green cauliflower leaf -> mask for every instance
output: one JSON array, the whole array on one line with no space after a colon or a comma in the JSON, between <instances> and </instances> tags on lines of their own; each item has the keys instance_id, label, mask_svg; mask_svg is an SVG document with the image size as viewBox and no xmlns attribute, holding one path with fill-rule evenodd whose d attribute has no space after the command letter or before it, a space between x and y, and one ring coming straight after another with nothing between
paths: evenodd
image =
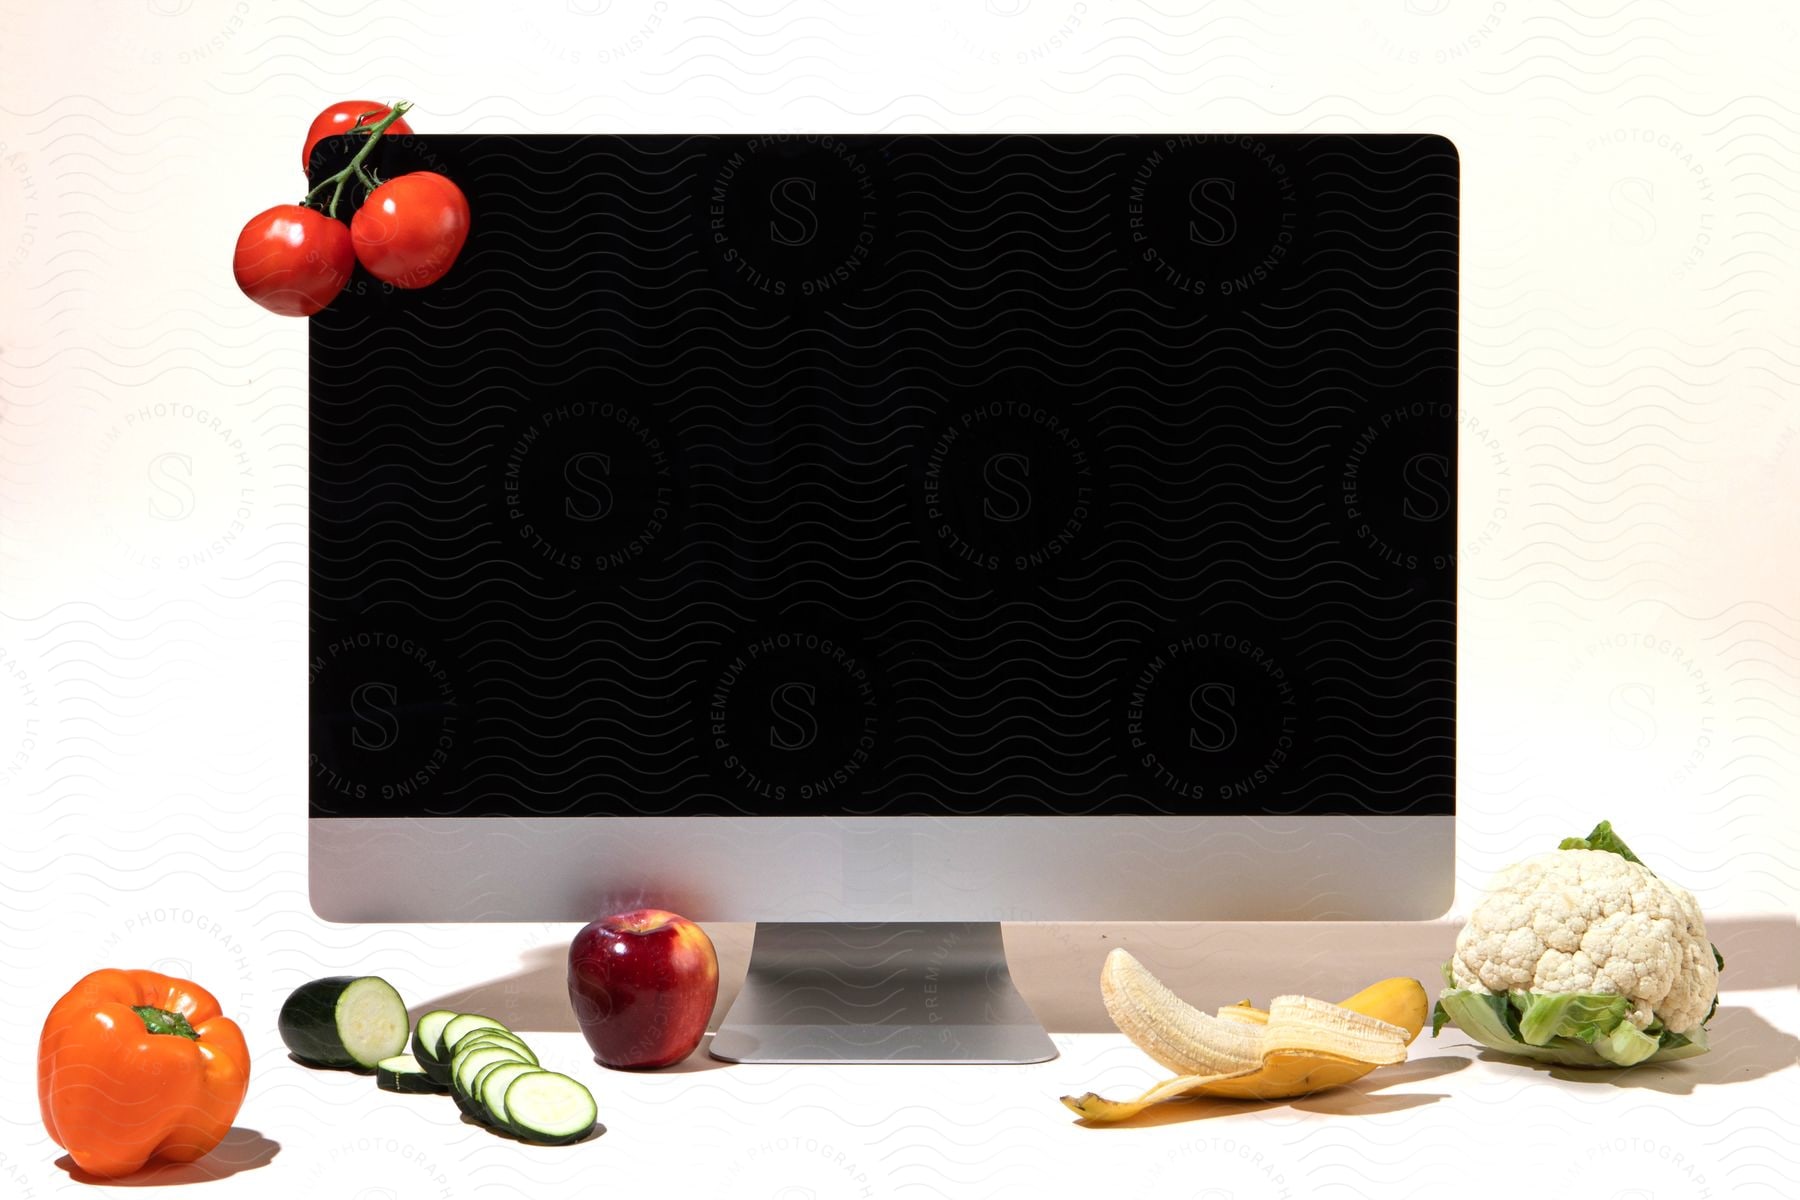
<instances>
[{"instance_id":1,"label":"green cauliflower leaf","mask_svg":"<svg viewBox=\"0 0 1800 1200\"><path fill-rule=\"evenodd\" d=\"M1557 993L1542 994L1516 991L1509 994L1509 1001L1519 1012L1518 1028L1522 1040L1536 1046L1546 1046L1558 1038L1573 1038L1590 1045L1603 1035L1610 1034L1628 1014L1630 1007L1626 997L1616 994Z\"/></svg>"},{"instance_id":2,"label":"green cauliflower leaf","mask_svg":"<svg viewBox=\"0 0 1800 1200\"><path fill-rule=\"evenodd\" d=\"M1451 1023L1476 1042L1495 1051L1559 1065L1600 1068L1675 1061L1706 1053L1709 1048L1703 1027L1688 1035L1638 1030L1628 1021L1618 1018L1604 1034L1598 1032L1599 1020L1582 1021L1583 1015L1607 1008L1598 1002L1622 1001L1623 997L1524 993L1498 994L1451 987L1442 993L1433 1012L1433 1037ZM1576 1034L1551 1034L1547 1042L1535 1043L1524 1037L1523 1014L1536 1011L1540 1022L1555 1016L1557 1028L1573 1027ZM1596 1030L1592 1041L1584 1040L1583 1034L1590 1028Z\"/></svg>"}]
</instances>

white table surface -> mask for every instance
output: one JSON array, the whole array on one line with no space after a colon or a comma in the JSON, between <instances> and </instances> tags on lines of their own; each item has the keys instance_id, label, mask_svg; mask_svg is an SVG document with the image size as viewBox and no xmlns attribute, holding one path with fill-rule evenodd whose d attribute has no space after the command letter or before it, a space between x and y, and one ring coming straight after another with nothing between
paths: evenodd
<instances>
[{"instance_id":1,"label":"white table surface","mask_svg":"<svg viewBox=\"0 0 1800 1200\"><path fill-rule=\"evenodd\" d=\"M1715 922L1731 978L1759 987L1727 988L1708 1056L1665 1067L1596 1072L1553 1070L1497 1058L1448 1028L1439 1040L1421 1037L1408 1061L1335 1091L1281 1104L1199 1100L1163 1105L1120 1127L1084 1127L1056 1098L1089 1090L1127 1097L1166 1074L1116 1032L1055 1033L1060 1058L1026 1067L848 1066L726 1066L699 1052L675 1068L655 1073L614 1072L594 1065L555 985L555 944L521 956L521 970L460 994L517 1023L546 1066L580 1077L595 1092L606 1133L570 1148L524 1145L465 1121L449 1097L382 1093L369 1076L309 1069L287 1058L273 1032L272 1012L244 1014L255 1062L251 1092L228 1142L200 1164L152 1169L126 1183L96 1187L70 1174L68 1160L23 1118L27 1094L10 1087L12 1161L0 1160L0 1194L21 1200L53 1195L129 1195L147 1184L210 1197L308 1196L356 1200L623 1195L809 1200L845 1197L1177 1196L1213 1200L1271 1197L1594 1197L1600 1200L1793 1196L1800 1169L1793 1114L1800 1090L1791 926L1780 920ZM1366 953L1433 954L1452 926L1429 923L1388 926L1143 926L1131 944L1145 959L1175 965L1158 932L1178 932L1190 948L1228 930L1262 948L1262 967L1236 954L1230 983L1198 984L1193 951L1170 976L1185 996L1208 1008L1237 999L1237 984L1258 974L1287 982L1288 965L1332 942L1355 971ZM1023 984L1039 969L1028 932L1008 929ZM741 972L742 940L727 926L719 937L730 982ZM1084 971L1105 947L1082 944L1074 953Z\"/></svg>"}]
</instances>

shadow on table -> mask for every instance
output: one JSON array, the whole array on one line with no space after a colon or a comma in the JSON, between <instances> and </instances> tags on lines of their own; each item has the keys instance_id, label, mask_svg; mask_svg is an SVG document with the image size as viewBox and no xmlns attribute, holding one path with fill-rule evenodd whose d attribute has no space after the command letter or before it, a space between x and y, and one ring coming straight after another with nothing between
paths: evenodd
<instances>
[{"instance_id":1,"label":"shadow on table","mask_svg":"<svg viewBox=\"0 0 1800 1200\"><path fill-rule=\"evenodd\" d=\"M554 945L538 946L523 953L517 970L502 978L476 983L412 1006L410 1016L415 1022L421 1014L436 1009L483 1013L504 1021L510 1027L521 1032L580 1032L568 1000L566 948Z\"/></svg>"},{"instance_id":2,"label":"shadow on table","mask_svg":"<svg viewBox=\"0 0 1800 1200\"><path fill-rule=\"evenodd\" d=\"M1306 1112L1342 1116L1369 1116L1387 1114L1426 1106L1447 1098L1447 1093L1387 1093L1382 1090L1398 1084L1433 1080L1466 1068L1471 1060L1456 1056L1441 1056L1414 1060L1379 1070L1359 1081L1323 1092L1290 1100L1255 1101L1198 1096L1160 1103L1127 1120L1112 1122L1075 1121L1087 1129L1142 1128L1196 1121L1283 1106Z\"/></svg>"},{"instance_id":3,"label":"shadow on table","mask_svg":"<svg viewBox=\"0 0 1800 1200\"><path fill-rule=\"evenodd\" d=\"M551 945L533 948L522 955L520 967L510 975L446 993L409 1008L409 1017L414 1023L423 1013L438 1009L488 1014L518 1032L581 1032L568 1000L566 948ZM680 1063L655 1070L655 1074L678 1074L714 1070L733 1065L714 1059L706 1052L713 1034L707 1033L697 1049Z\"/></svg>"},{"instance_id":4,"label":"shadow on table","mask_svg":"<svg viewBox=\"0 0 1800 1200\"><path fill-rule=\"evenodd\" d=\"M1703 1086L1719 1086L1752 1081L1800 1064L1800 1038L1771 1025L1751 1009L1722 1005L1707 1028L1711 1048L1707 1054L1667 1064L1616 1069L1567 1068L1485 1050L1478 1056L1485 1061L1524 1065L1563 1081L1649 1090L1674 1095L1686 1095Z\"/></svg>"},{"instance_id":5,"label":"shadow on table","mask_svg":"<svg viewBox=\"0 0 1800 1200\"><path fill-rule=\"evenodd\" d=\"M186 1163L153 1163L132 1175L118 1178L102 1178L93 1176L84 1171L66 1154L54 1163L78 1183L113 1187L148 1187L189 1186L222 1179L268 1165L281 1150L281 1145L254 1129L233 1126L218 1147L197 1161Z\"/></svg>"}]
</instances>

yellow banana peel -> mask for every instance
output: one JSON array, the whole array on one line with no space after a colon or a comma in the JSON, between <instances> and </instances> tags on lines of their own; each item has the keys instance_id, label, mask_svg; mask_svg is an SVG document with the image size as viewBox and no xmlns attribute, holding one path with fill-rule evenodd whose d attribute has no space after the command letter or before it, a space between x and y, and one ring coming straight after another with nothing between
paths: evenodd
<instances>
[{"instance_id":1,"label":"yellow banana peel","mask_svg":"<svg viewBox=\"0 0 1800 1200\"><path fill-rule=\"evenodd\" d=\"M1268 1010L1257 1009L1248 1000L1218 1009L1216 1017L1195 1010L1166 989L1123 949L1114 949L1102 973L1102 992L1112 1019L1129 1038L1159 1061L1187 1072L1161 1082L1131 1101L1109 1101L1093 1093L1061 1099L1064 1104L1088 1121L1106 1122L1126 1119L1163 1100L1193 1095L1259 1100L1289 1099L1348 1083L1381 1066L1405 1061L1406 1049L1424 1027L1430 1004L1419 981L1402 977L1380 980L1336 1005L1306 997L1278 996Z\"/></svg>"}]
</instances>

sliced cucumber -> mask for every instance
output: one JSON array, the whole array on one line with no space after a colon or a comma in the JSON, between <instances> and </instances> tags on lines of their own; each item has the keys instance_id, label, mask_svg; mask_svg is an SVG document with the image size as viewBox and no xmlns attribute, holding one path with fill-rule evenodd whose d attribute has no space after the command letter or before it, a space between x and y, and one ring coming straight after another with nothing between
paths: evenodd
<instances>
[{"instance_id":1,"label":"sliced cucumber","mask_svg":"<svg viewBox=\"0 0 1800 1200\"><path fill-rule=\"evenodd\" d=\"M442 1061L447 1056L440 1042L442 1031L449 1021L460 1014L453 1010L439 1009L425 1013L418 1020L414 1028L411 1046L413 1055L422 1065L432 1060Z\"/></svg>"},{"instance_id":2,"label":"sliced cucumber","mask_svg":"<svg viewBox=\"0 0 1800 1200\"><path fill-rule=\"evenodd\" d=\"M509 1120L505 1106L506 1088L521 1075L536 1072L538 1067L525 1063L503 1063L485 1069L477 1079L475 1090L489 1123L506 1132L516 1132Z\"/></svg>"},{"instance_id":3,"label":"sliced cucumber","mask_svg":"<svg viewBox=\"0 0 1800 1200\"><path fill-rule=\"evenodd\" d=\"M596 1129L597 1108L590 1092L577 1081L555 1072L537 1071L518 1075L506 1088L503 1103L509 1129L523 1139L544 1144L564 1144L582 1140Z\"/></svg>"},{"instance_id":4,"label":"sliced cucumber","mask_svg":"<svg viewBox=\"0 0 1800 1200\"><path fill-rule=\"evenodd\" d=\"M447 1089L430 1078L416 1058L409 1053L381 1060L376 1067L377 1086L384 1090L409 1094L443 1093Z\"/></svg>"},{"instance_id":5,"label":"sliced cucumber","mask_svg":"<svg viewBox=\"0 0 1800 1200\"><path fill-rule=\"evenodd\" d=\"M564 1145L588 1138L598 1129L596 1103L586 1087L565 1075L543 1070L530 1046L501 1022L485 1015L438 1009L422 1014L416 1024L408 1022L403 1000L387 982L373 976L320 979L303 985L290 995L278 1019L282 1038L298 1058L315 1065L372 1068L381 1089L410 1094L448 1091L468 1117L530 1142ZM412 1054L405 1053L410 1031Z\"/></svg>"},{"instance_id":6,"label":"sliced cucumber","mask_svg":"<svg viewBox=\"0 0 1800 1200\"><path fill-rule=\"evenodd\" d=\"M482 1095L483 1079L491 1072L502 1066L513 1065L530 1066L522 1059L509 1060L487 1063L477 1069L466 1090L468 1098L472 1101L479 1101Z\"/></svg>"},{"instance_id":7,"label":"sliced cucumber","mask_svg":"<svg viewBox=\"0 0 1800 1200\"><path fill-rule=\"evenodd\" d=\"M415 1025L411 1045L413 1054L429 1078L447 1090L449 1084L448 1053L441 1043L442 1030L449 1021L460 1014L454 1011L440 1009L423 1014Z\"/></svg>"},{"instance_id":8,"label":"sliced cucumber","mask_svg":"<svg viewBox=\"0 0 1800 1200\"><path fill-rule=\"evenodd\" d=\"M459 1064L453 1077L451 1093L459 1109L472 1119L486 1123L486 1113L479 1101L479 1093L474 1090L474 1080L489 1066L503 1062L524 1062L506 1050L495 1048L480 1048L464 1056L465 1064ZM467 1074L463 1073L466 1064ZM471 1058L478 1061L468 1062Z\"/></svg>"},{"instance_id":9,"label":"sliced cucumber","mask_svg":"<svg viewBox=\"0 0 1800 1200\"><path fill-rule=\"evenodd\" d=\"M414 1054L427 1076L443 1088L448 1089L451 1079L449 1063L438 1059L428 1059Z\"/></svg>"},{"instance_id":10,"label":"sliced cucumber","mask_svg":"<svg viewBox=\"0 0 1800 1200\"><path fill-rule=\"evenodd\" d=\"M509 1029L498 1020L481 1014L460 1013L446 1023L440 1033L440 1044L437 1055L446 1062L452 1057L457 1042L469 1033L478 1029L488 1029L510 1033Z\"/></svg>"},{"instance_id":11,"label":"sliced cucumber","mask_svg":"<svg viewBox=\"0 0 1800 1200\"><path fill-rule=\"evenodd\" d=\"M296 1057L309 1064L330 1067L374 1069L379 1062L405 1052L410 1024L404 1002L396 990L382 978L339 976L310 981L293 990L277 1017L281 1038Z\"/></svg>"},{"instance_id":12,"label":"sliced cucumber","mask_svg":"<svg viewBox=\"0 0 1800 1200\"><path fill-rule=\"evenodd\" d=\"M456 1048L476 1038L489 1037L511 1039L523 1041L522 1037L509 1029L484 1026L477 1026L462 1031L454 1041L447 1040L444 1044L443 1057L448 1058L454 1055Z\"/></svg>"},{"instance_id":13,"label":"sliced cucumber","mask_svg":"<svg viewBox=\"0 0 1800 1200\"><path fill-rule=\"evenodd\" d=\"M473 1118L496 1128L504 1128L496 1123L484 1102L486 1081L497 1073L508 1068L519 1068L523 1070L535 1070L542 1069L519 1060L485 1065L476 1074L467 1091L465 1109Z\"/></svg>"},{"instance_id":14,"label":"sliced cucumber","mask_svg":"<svg viewBox=\"0 0 1800 1200\"><path fill-rule=\"evenodd\" d=\"M485 1030L468 1035L458 1043L457 1050L459 1054L479 1046L500 1046L514 1048L521 1057L535 1064L539 1061L534 1052L518 1036Z\"/></svg>"},{"instance_id":15,"label":"sliced cucumber","mask_svg":"<svg viewBox=\"0 0 1800 1200\"><path fill-rule=\"evenodd\" d=\"M475 1099L471 1087L475 1077L483 1067L502 1062L524 1062L522 1058L510 1047L484 1047L474 1049L458 1058L453 1074L453 1090L465 1099Z\"/></svg>"},{"instance_id":16,"label":"sliced cucumber","mask_svg":"<svg viewBox=\"0 0 1800 1200\"><path fill-rule=\"evenodd\" d=\"M517 1044L496 1038L492 1040L465 1039L449 1060L449 1071L454 1079L464 1059L478 1050L493 1049L503 1049L509 1051L514 1057L525 1059L525 1054Z\"/></svg>"}]
</instances>

